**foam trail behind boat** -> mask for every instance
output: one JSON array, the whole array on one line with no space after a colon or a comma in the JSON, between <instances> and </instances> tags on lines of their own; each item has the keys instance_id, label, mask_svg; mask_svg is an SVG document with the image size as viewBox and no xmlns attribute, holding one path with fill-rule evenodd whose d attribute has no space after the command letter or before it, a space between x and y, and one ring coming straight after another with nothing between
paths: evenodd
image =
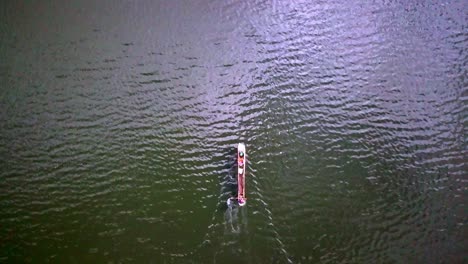
<instances>
[{"instance_id":1,"label":"foam trail behind boat","mask_svg":"<svg viewBox=\"0 0 468 264\"><path fill-rule=\"evenodd\" d=\"M239 221L238 212L239 214L239 207L234 200L228 206L225 212L225 233L238 233L240 232Z\"/></svg>"}]
</instances>

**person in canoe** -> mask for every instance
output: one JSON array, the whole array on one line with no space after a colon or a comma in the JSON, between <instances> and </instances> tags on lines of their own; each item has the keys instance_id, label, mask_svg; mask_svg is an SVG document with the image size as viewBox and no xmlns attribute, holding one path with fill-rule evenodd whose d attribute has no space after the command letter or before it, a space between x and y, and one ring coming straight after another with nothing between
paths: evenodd
<instances>
[{"instance_id":1,"label":"person in canoe","mask_svg":"<svg viewBox=\"0 0 468 264\"><path fill-rule=\"evenodd\" d=\"M244 153L242 151L239 153L238 166L238 171L239 177L243 177L244 175Z\"/></svg>"},{"instance_id":2,"label":"person in canoe","mask_svg":"<svg viewBox=\"0 0 468 264\"><path fill-rule=\"evenodd\" d=\"M239 153L239 157L238 164L240 167L243 167L244 163L244 154L241 150Z\"/></svg>"}]
</instances>

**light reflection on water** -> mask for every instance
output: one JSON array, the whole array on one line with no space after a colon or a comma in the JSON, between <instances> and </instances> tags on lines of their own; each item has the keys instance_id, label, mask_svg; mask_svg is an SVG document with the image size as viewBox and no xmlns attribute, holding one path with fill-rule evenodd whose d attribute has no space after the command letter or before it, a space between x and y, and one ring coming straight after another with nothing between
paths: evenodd
<instances>
[{"instance_id":1,"label":"light reflection on water","mask_svg":"<svg viewBox=\"0 0 468 264\"><path fill-rule=\"evenodd\" d=\"M4 37L0 42L0 76L3 86L0 92L0 152L2 158L0 180L0 259L4 262L103 262L108 261L141 262L303 263L314 262L460 262L466 258L463 200L466 151L466 18L463 2L413 4L404 2L361 4L329 2L217 2L163 3L122 1L110 3L1 3L6 12L0 24ZM247 182L248 204L246 208L227 207L225 201L236 190L234 145L244 141L249 151Z\"/></svg>"}]
</instances>

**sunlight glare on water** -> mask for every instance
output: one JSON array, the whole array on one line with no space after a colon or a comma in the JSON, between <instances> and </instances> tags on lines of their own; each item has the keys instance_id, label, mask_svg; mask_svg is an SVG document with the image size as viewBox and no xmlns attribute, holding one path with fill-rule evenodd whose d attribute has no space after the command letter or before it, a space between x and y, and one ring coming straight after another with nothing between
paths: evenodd
<instances>
[{"instance_id":1,"label":"sunlight glare on water","mask_svg":"<svg viewBox=\"0 0 468 264\"><path fill-rule=\"evenodd\" d=\"M0 5L0 85L0 263L123 263L459 263L467 261L465 196L467 168L467 10L465 1L376 1L372 2L332 1L119 1L34 2L3 1ZM226 200L236 193L236 145L241 141L247 145L247 206L226 205Z\"/></svg>"}]
</instances>

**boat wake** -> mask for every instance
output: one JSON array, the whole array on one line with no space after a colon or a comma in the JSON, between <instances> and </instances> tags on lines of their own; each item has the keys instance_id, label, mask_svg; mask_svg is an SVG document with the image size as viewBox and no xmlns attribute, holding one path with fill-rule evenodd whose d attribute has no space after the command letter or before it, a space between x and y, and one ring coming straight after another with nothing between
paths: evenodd
<instances>
[{"instance_id":1,"label":"boat wake","mask_svg":"<svg viewBox=\"0 0 468 264\"><path fill-rule=\"evenodd\" d=\"M225 233L230 233L228 232L235 233L240 233L239 220L238 222L239 214L239 206L238 206L234 204L236 202L232 201L230 201L224 215L225 219ZM228 201L231 200L230 198Z\"/></svg>"},{"instance_id":2,"label":"boat wake","mask_svg":"<svg viewBox=\"0 0 468 264\"><path fill-rule=\"evenodd\" d=\"M239 234L243 230L247 230L247 207L243 207L239 206L239 205L235 199L230 198L227 202L227 208L224 214L225 224L225 233L230 233Z\"/></svg>"}]
</instances>

